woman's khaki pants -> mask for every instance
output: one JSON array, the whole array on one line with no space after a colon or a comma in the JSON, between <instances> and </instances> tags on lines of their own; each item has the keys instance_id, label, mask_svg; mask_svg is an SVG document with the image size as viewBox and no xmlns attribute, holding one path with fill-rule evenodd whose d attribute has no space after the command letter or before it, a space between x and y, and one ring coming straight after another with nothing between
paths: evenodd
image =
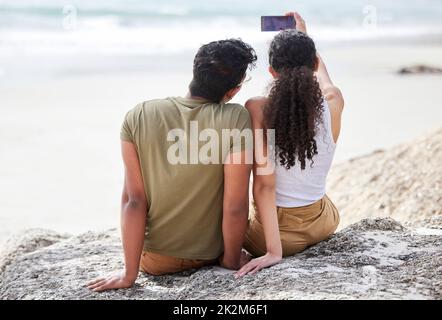
<instances>
[{"instance_id":1,"label":"woman's khaki pants","mask_svg":"<svg viewBox=\"0 0 442 320\"><path fill-rule=\"evenodd\" d=\"M283 256L289 256L302 251L307 247L329 238L335 231L340 221L338 210L326 195L322 199L308 206L292 208L287 208L277 207L277 211L280 236L282 244ZM255 212L250 219L244 247L248 251L255 256L261 256L266 254L266 247L263 229L258 213L255 207Z\"/></svg>"}]
</instances>

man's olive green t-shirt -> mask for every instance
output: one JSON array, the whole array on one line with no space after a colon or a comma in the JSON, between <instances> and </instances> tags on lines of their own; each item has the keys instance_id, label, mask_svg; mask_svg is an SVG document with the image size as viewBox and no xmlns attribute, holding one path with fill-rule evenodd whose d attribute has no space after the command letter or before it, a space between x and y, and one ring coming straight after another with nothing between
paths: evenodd
<instances>
[{"instance_id":1,"label":"man's olive green t-shirt","mask_svg":"<svg viewBox=\"0 0 442 320\"><path fill-rule=\"evenodd\" d=\"M222 223L223 191L224 181L223 161L232 149L232 143L221 143L222 129L251 129L251 121L247 110L239 104L212 103L202 100L176 97L159 100L147 101L139 104L127 113L121 131L121 139L135 144L137 148L148 205L144 246L144 250L164 255L188 259L215 259L223 252ZM218 155L214 147L210 150L202 148L209 140L207 131L216 132L219 138ZM194 136L196 126L199 133L197 141ZM242 141L241 148L245 148Z\"/></svg>"}]
</instances>

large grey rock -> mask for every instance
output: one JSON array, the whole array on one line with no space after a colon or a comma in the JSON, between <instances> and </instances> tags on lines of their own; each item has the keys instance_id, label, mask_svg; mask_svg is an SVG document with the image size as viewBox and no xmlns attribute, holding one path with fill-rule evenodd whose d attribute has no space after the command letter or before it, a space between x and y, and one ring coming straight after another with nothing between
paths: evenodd
<instances>
[{"instance_id":1,"label":"large grey rock","mask_svg":"<svg viewBox=\"0 0 442 320\"><path fill-rule=\"evenodd\" d=\"M68 238L48 231L47 237L56 243L37 247L31 236L25 243L21 242L15 255L11 255L0 276L0 299L230 299L234 298L243 299L403 299L442 299L442 229L420 229L419 233L415 230L405 228L393 219L366 219L344 229L328 240L312 247L300 254L284 259L280 264L256 274L236 281L232 273L218 267L207 267L198 271L190 271L178 274L158 277L141 274L133 288L100 293L91 292L84 286L87 281L99 275L122 267L122 251L117 229L95 234L91 232ZM46 238L38 231L38 239Z\"/></svg>"},{"instance_id":2,"label":"large grey rock","mask_svg":"<svg viewBox=\"0 0 442 320\"><path fill-rule=\"evenodd\" d=\"M402 75L415 74L442 74L442 68L434 67L435 66L419 65L411 65L413 66L409 66L401 68L397 71L397 73Z\"/></svg>"},{"instance_id":3,"label":"large grey rock","mask_svg":"<svg viewBox=\"0 0 442 320\"><path fill-rule=\"evenodd\" d=\"M327 186L329 196L335 203L341 214L341 228L369 217L390 217L407 226L415 226L442 225L442 128L415 140L397 146L384 151L378 151L368 155L347 161L333 167L330 173Z\"/></svg>"},{"instance_id":4,"label":"large grey rock","mask_svg":"<svg viewBox=\"0 0 442 320\"><path fill-rule=\"evenodd\" d=\"M4 271L5 267L12 262L19 256L53 244L69 237L67 234L60 234L54 231L36 228L34 229L25 230L8 239L1 249L0 254L0 272Z\"/></svg>"}]
</instances>

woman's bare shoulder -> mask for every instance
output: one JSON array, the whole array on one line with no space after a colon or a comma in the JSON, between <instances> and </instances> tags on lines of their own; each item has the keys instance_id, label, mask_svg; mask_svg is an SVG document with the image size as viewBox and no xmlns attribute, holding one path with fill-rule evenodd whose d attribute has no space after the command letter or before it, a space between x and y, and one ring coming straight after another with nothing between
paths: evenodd
<instances>
[{"instance_id":1,"label":"woman's bare shoulder","mask_svg":"<svg viewBox=\"0 0 442 320\"><path fill-rule=\"evenodd\" d=\"M248 110L252 118L262 118L263 110L264 105L267 103L267 97L259 96L258 97L254 97L249 99L245 104L246 109Z\"/></svg>"},{"instance_id":2,"label":"woman's bare shoulder","mask_svg":"<svg viewBox=\"0 0 442 320\"><path fill-rule=\"evenodd\" d=\"M267 102L268 98L263 96L255 96L257 97L253 97L249 99L248 99L245 105L248 107L256 108L257 106L261 106L261 107Z\"/></svg>"}]
</instances>

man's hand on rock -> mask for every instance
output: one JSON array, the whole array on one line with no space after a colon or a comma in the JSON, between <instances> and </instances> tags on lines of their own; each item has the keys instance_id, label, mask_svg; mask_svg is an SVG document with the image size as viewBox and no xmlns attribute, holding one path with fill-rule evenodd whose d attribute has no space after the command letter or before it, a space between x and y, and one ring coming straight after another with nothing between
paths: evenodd
<instances>
[{"instance_id":1,"label":"man's hand on rock","mask_svg":"<svg viewBox=\"0 0 442 320\"><path fill-rule=\"evenodd\" d=\"M87 286L90 290L97 292L114 289L128 288L132 286L136 280L137 276L128 276L125 270L123 270L112 273L105 277L100 277L88 283Z\"/></svg>"}]
</instances>

